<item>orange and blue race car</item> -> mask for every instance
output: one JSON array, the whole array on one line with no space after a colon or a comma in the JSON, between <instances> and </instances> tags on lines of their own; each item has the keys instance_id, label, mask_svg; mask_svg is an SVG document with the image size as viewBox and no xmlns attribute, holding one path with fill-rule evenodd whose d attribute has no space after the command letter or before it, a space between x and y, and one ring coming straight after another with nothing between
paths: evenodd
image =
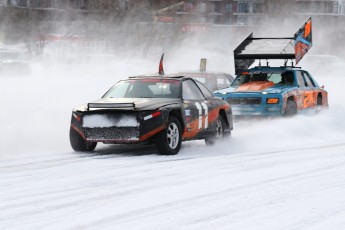
<instances>
[{"instance_id":1,"label":"orange and blue race car","mask_svg":"<svg viewBox=\"0 0 345 230\"><path fill-rule=\"evenodd\" d=\"M311 22L310 17L292 38L253 38L253 34L247 37L234 51L236 76L230 87L225 89L216 91L214 95L222 98L231 104L234 116L280 116L284 115L289 116L294 115L306 109L319 109L328 107L328 94L324 87L320 87L316 81L309 72L293 65L287 66L288 60L296 59L296 65L309 50L312 45ZM284 60L284 66L276 67L270 67L267 62L267 66L261 66L261 59L267 60L273 59L277 60L281 59ZM257 60L259 60L259 66L252 68L248 68Z\"/></svg>"},{"instance_id":2,"label":"orange and blue race car","mask_svg":"<svg viewBox=\"0 0 345 230\"><path fill-rule=\"evenodd\" d=\"M257 67L245 71L238 75L229 88L215 92L215 96L224 98L232 107L233 115L246 116L256 116L254 115L269 116L294 115L299 111L306 109L314 109L328 106L328 92L321 87L308 72L296 67Z\"/></svg>"}]
</instances>

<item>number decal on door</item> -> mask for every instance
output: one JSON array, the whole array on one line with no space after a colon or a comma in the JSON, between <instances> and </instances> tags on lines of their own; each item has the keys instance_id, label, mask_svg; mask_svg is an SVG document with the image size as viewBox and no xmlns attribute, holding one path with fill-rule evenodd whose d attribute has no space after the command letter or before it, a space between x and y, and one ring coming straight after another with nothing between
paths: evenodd
<instances>
[{"instance_id":1,"label":"number decal on door","mask_svg":"<svg viewBox=\"0 0 345 230\"><path fill-rule=\"evenodd\" d=\"M304 94L304 108L307 108L313 106L314 102L314 100L315 100L313 95L313 91L306 91Z\"/></svg>"},{"instance_id":2,"label":"number decal on door","mask_svg":"<svg viewBox=\"0 0 345 230\"><path fill-rule=\"evenodd\" d=\"M206 110L205 111L205 119L204 128L207 129L208 127L208 108L205 102L199 103L200 102L195 102L195 104L198 110L198 129L201 129L202 127L202 117L203 117L202 113L202 109Z\"/></svg>"},{"instance_id":3,"label":"number decal on door","mask_svg":"<svg viewBox=\"0 0 345 230\"><path fill-rule=\"evenodd\" d=\"M204 128L207 129L208 127L208 108L205 102L202 102L201 104L205 111L205 121Z\"/></svg>"}]
</instances>

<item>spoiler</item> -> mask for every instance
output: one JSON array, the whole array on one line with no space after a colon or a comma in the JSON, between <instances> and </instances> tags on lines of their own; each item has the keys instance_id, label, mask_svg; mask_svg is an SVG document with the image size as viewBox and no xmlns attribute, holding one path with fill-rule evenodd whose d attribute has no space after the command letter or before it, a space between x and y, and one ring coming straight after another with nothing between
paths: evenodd
<instances>
[{"instance_id":1,"label":"spoiler","mask_svg":"<svg viewBox=\"0 0 345 230\"><path fill-rule=\"evenodd\" d=\"M297 64L309 50L312 45L312 21L310 17L294 35L294 37L266 38L254 38L252 33L234 50L235 70L237 74L248 68L257 60L266 59L281 59L285 60L285 64L290 58L291 60L295 59Z\"/></svg>"},{"instance_id":2,"label":"spoiler","mask_svg":"<svg viewBox=\"0 0 345 230\"><path fill-rule=\"evenodd\" d=\"M135 109L135 104L133 103L88 103L88 110L98 110L105 109L103 110L112 109Z\"/></svg>"}]
</instances>

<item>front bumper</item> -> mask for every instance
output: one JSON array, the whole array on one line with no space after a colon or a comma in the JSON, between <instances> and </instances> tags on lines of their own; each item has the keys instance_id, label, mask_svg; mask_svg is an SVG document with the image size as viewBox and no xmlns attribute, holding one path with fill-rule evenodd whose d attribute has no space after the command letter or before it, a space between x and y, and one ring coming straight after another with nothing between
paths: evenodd
<instances>
[{"instance_id":1,"label":"front bumper","mask_svg":"<svg viewBox=\"0 0 345 230\"><path fill-rule=\"evenodd\" d=\"M232 109L234 117L235 116L280 116L283 114L282 105L278 105L271 105L267 106L261 105L232 105Z\"/></svg>"},{"instance_id":2,"label":"front bumper","mask_svg":"<svg viewBox=\"0 0 345 230\"><path fill-rule=\"evenodd\" d=\"M230 104L232 108L232 112L234 116L279 116L283 115L283 106L284 102L281 94L267 94L252 92L237 92L239 93L234 93L223 95L221 95L224 101L225 100ZM277 102L275 104L267 102L271 99L277 99Z\"/></svg>"},{"instance_id":3,"label":"front bumper","mask_svg":"<svg viewBox=\"0 0 345 230\"><path fill-rule=\"evenodd\" d=\"M84 140L91 142L98 142L118 144L125 143L137 143L146 141L159 132L164 129L164 116L161 114L148 120L143 119L151 112L131 112L121 113L117 112L97 113L83 113L73 112L71 123L71 127L77 131Z\"/></svg>"},{"instance_id":4,"label":"front bumper","mask_svg":"<svg viewBox=\"0 0 345 230\"><path fill-rule=\"evenodd\" d=\"M108 127L106 128L83 128L82 131L84 134L85 138L87 141L96 142L106 142L123 143L140 142L139 127Z\"/></svg>"}]
</instances>

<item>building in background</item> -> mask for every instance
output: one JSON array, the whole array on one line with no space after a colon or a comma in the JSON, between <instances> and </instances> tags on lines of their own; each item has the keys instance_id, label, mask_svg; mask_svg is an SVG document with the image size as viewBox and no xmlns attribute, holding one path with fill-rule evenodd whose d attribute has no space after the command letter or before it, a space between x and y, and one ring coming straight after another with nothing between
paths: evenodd
<instances>
[{"instance_id":1,"label":"building in background","mask_svg":"<svg viewBox=\"0 0 345 230\"><path fill-rule=\"evenodd\" d=\"M100 14L104 18L109 15L121 17L125 14L131 12L132 16L139 20L143 19L142 15L150 15L144 19L147 21L157 21L157 17L159 22L178 23L182 22L199 23L205 23L242 26L245 25L258 25L262 23L264 18L273 14L284 16L302 15L320 17L344 17L345 11L345 0L262 0L187 0L185 1L175 0L93 0L0 0L0 5L20 9L27 9L40 11L41 20L67 17L70 20L78 19L78 15L96 17Z\"/></svg>"},{"instance_id":2,"label":"building in background","mask_svg":"<svg viewBox=\"0 0 345 230\"><path fill-rule=\"evenodd\" d=\"M272 15L279 15L282 17L293 17L297 15L313 16L318 17L344 17L345 11L345 0L288 0L203 0L199 1L195 0L190 0L188 1L183 1L184 4L173 12L165 12L171 17L176 17L175 22L186 21L201 23L206 23L230 25L244 26L247 25L259 25L263 23L266 17L270 17ZM175 4L182 1L175 1Z\"/></svg>"},{"instance_id":3,"label":"building in background","mask_svg":"<svg viewBox=\"0 0 345 230\"><path fill-rule=\"evenodd\" d=\"M64 37L68 40L74 36L79 36L79 38L96 39L98 45L100 40L109 41L115 46L119 43L112 42L130 43L133 37L152 37L151 42L158 44L158 39L169 45L170 40L177 40L190 32L198 32L206 34L213 34L218 36L230 36L237 31L246 34L259 26L275 23L274 27L286 23L290 23L296 20L300 21L311 16L316 24L328 25L317 32L322 35L321 39L327 38L330 42L345 41L345 0L187 0L183 1L177 0L0 0L0 40L9 40L34 41L37 37L50 38L52 33L60 37ZM337 33L329 33L333 28L337 28Z\"/></svg>"}]
</instances>

